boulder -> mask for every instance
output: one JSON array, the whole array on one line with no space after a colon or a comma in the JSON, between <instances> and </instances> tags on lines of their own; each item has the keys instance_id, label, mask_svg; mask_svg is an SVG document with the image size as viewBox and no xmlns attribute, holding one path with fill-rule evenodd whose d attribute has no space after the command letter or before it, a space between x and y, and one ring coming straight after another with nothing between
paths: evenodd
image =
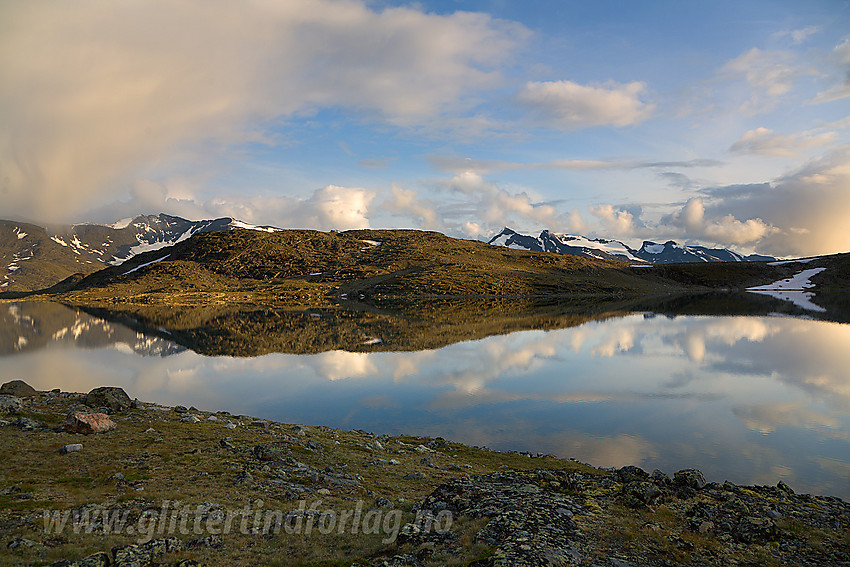
<instances>
[{"instance_id":1,"label":"boulder","mask_svg":"<svg viewBox=\"0 0 850 567\"><path fill-rule=\"evenodd\" d=\"M632 508L638 508L647 505L652 505L662 496L662 492L654 483L643 481L633 481L625 484L622 490L622 495L624 504Z\"/></svg>"},{"instance_id":2,"label":"boulder","mask_svg":"<svg viewBox=\"0 0 850 567\"><path fill-rule=\"evenodd\" d=\"M700 490L706 486L706 481L701 471L694 469L685 469L674 473L674 483L678 485L696 490Z\"/></svg>"},{"instance_id":3,"label":"boulder","mask_svg":"<svg viewBox=\"0 0 850 567\"><path fill-rule=\"evenodd\" d=\"M116 425L106 414L100 413L93 413L89 414L85 413L71 411L67 416L63 424L64 431L71 433L89 434L96 433L102 433L114 429Z\"/></svg>"},{"instance_id":4,"label":"boulder","mask_svg":"<svg viewBox=\"0 0 850 567\"><path fill-rule=\"evenodd\" d=\"M628 465L617 470L615 473L620 483L627 484L633 482L644 482L649 480L650 476L646 471L636 466Z\"/></svg>"},{"instance_id":5,"label":"boulder","mask_svg":"<svg viewBox=\"0 0 850 567\"><path fill-rule=\"evenodd\" d=\"M23 408L23 402L20 398L8 395L0 395L0 415L14 414L20 412Z\"/></svg>"},{"instance_id":6,"label":"boulder","mask_svg":"<svg viewBox=\"0 0 850 567\"><path fill-rule=\"evenodd\" d=\"M9 395L19 397L29 397L38 395L38 393L32 386L21 380L12 380L12 381L5 383L0 386L0 394L5 395Z\"/></svg>"},{"instance_id":7,"label":"boulder","mask_svg":"<svg viewBox=\"0 0 850 567\"><path fill-rule=\"evenodd\" d=\"M68 453L81 451L83 447L82 444L71 444L63 446L60 450L60 454L68 454Z\"/></svg>"},{"instance_id":8,"label":"boulder","mask_svg":"<svg viewBox=\"0 0 850 567\"><path fill-rule=\"evenodd\" d=\"M86 395L84 401L85 405L95 408L106 408L112 411L119 411L131 407L132 401L125 391L121 388L117 387L100 387L92 390Z\"/></svg>"}]
</instances>

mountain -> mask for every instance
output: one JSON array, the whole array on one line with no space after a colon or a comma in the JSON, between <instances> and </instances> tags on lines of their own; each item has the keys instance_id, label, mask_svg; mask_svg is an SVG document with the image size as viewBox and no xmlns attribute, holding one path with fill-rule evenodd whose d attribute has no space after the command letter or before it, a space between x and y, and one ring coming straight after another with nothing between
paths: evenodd
<instances>
[{"instance_id":1,"label":"mountain","mask_svg":"<svg viewBox=\"0 0 850 567\"><path fill-rule=\"evenodd\" d=\"M662 244L649 241L644 241L640 249L634 254L644 260L655 264L693 262L732 262L755 261L774 261L778 259L770 256L755 254L745 256L731 250L723 248L713 249L701 246L684 246L670 240Z\"/></svg>"},{"instance_id":2,"label":"mountain","mask_svg":"<svg viewBox=\"0 0 850 567\"><path fill-rule=\"evenodd\" d=\"M516 249L550 252L602 259L639 262L643 262L642 258L637 257L635 252L623 243L615 240L591 239L581 236L555 233L545 230L537 238L518 233L506 227L489 241L488 244Z\"/></svg>"},{"instance_id":3,"label":"mountain","mask_svg":"<svg viewBox=\"0 0 850 567\"><path fill-rule=\"evenodd\" d=\"M48 287L75 273L87 274L109 266L116 266L138 254L155 250L181 242L198 233L241 228L269 232L280 230L269 226L255 226L227 217L212 220L192 221L165 214L142 215L108 225L89 223L66 226L44 227L28 223L0 220L0 291L26 291Z\"/></svg>"},{"instance_id":4,"label":"mountain","mask_svg":"<svg viewBox=\"0 0 850 567\"><path fill-rule=\"evenodd\" d=\"M775 257L752 254L754 255L744 256L728 249L712 249L700 246L686 246L670 241L660 244L646 240L638 251L620 241L603 239L590 239L584 236L554 233L547 230L542 231L538 237L524 235L506 227L487 243L493 245L519 249L550 252L602 259L656 264L673 263L706 262L774 261Z\"/></svg>"}]
</instances>

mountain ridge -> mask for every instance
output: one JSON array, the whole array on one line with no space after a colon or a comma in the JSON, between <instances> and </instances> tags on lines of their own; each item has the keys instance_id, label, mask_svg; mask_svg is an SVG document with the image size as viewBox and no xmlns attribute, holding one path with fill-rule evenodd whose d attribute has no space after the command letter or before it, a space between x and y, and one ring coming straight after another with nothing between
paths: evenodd
<instances>
[{"instance_id":1,"label":"mountain ridge","mask_svg":"<svg viewBox=\"0 0 850 567\"><path fill-rule=\"evenodd\" d=\"M241 228L269 232L281 230L271 226L255 226L230 217L193 221L163 213L155 215L139 215L110 224L86 223L52 226L6 220L0 220L0 291L29 291L49 287L75 273L87 274L109 266L119 265L141 253L160 249L183 241L198 233Z\"/></svg>"},{"instance_id":2,"label":"mountain ridge","mask_svg":"<svg viewBox=\"0 0 850 567\"><path fill-rule=\"evenodd\" d=\"M523 234L506 227L489 240L488 244L526 250L550 252L602 259L654 264L704 262L776 261L775 257L757 254L753 254L745 256L729 249L681 245L671 239L662 244L646 240L637 250L618 240L598 238L593 239L579 235L556 233L549 230L543 230L538 237Z\"/></svg>"}]
</instances>

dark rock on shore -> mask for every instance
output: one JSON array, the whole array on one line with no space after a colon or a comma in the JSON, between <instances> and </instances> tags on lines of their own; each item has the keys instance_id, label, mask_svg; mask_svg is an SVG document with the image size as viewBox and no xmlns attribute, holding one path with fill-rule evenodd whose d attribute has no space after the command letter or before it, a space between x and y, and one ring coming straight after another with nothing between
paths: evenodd
<instances>
[{"instance_id":1,"label":"dark rock on shore","mask_svg":"<svg viewBox=\"0 0 850 567\"><path fill-rule=\"evenodd\" d=\"M21 398L35 396L39 393L32 386L21 380L12 380L12 381L5 383L0 386L0 395L8 395Z\"/></svg>"},{"instance_id":2,"label":"dark rock on shore","mask_svg":"<svg viewBox=\"0 0 850 567\"><path fill-rule=\"evenodd\" d=\"M94 408L105 408L111 411L115 412L130 408L133 402L124 390L118 387L99 387L90 391L85 397L83 401L87 406Z\"/></svg>"}]
</instances>

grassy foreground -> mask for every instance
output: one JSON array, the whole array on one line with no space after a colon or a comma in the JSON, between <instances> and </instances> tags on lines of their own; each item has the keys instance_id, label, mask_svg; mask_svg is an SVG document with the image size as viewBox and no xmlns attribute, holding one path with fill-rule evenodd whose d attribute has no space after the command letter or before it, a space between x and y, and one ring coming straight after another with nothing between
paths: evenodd
<instances>
[{"instance_id":1,"label":"grassy foreground","mask_svg":"<svg viewBox=\"0 0 850 567\"><path fill-rule=\"evenodd\" d=\"M118 427L107 433L84 436L56 431L70 410L94 411L83 404L84 395L54 391L23 398L23 409L5 417L0 436L4 465L0 473L0 565L50 565L66 559L65 565L102 565L111 550L112 565L132 565L126 553L150 553L135 564L200 565L528 565L561 564L602 565L612 558L629 565L841 565L850 560L850 506L836 498L795 495L789 487L746 487L705 483L698 471L684 471L673 480L658 471L651 476L633 466L611 471L549 456L497 452L437 439L404 436L378 437L369 433L271 422L244 416L138 402L110 415ZM62 454L60 447L80 443L82 449ZM63 530L58 528L64 513L69 519Z\"/></svg>"}]
</instances>

